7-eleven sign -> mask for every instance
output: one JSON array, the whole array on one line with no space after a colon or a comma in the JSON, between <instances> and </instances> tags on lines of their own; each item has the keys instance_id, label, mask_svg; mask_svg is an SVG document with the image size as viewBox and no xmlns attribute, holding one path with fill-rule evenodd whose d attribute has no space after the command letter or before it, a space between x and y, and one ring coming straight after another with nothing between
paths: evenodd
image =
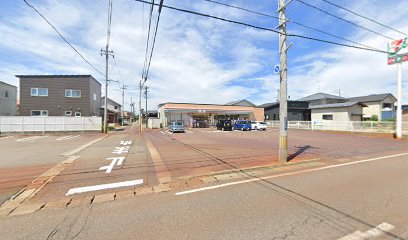
<instances>
[{"instance_id":1,"label":"7-eleven sign","mask_svg":"<svg viewBox=\"0 0 408 240\"><path fill-rule=\"evenodd\" d=\"M390 65L403 62L408 61L408 39L406 36L405 38L397 40L391 41L388 45L388 65Z\"/></svg>"}]
</instances>

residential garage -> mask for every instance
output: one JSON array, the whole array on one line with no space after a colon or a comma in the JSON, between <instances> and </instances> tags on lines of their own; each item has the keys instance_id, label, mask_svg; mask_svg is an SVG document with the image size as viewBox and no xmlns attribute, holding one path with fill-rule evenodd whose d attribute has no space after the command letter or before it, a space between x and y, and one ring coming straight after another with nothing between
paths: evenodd
<instances>
[{"instance_id":1,"label":"residential garage","mask_svg":"<svg viewBox=\"0 0 408 240\"><path fill-rule=\"evenodd\" d=\"M314 121L328 120L335 121L363 121L363 108L368 106L364 104L359 102L347 102L343 103L326 104L320 105L310 106L311 112L311 120Z\"/></svg>"}]
</instances>

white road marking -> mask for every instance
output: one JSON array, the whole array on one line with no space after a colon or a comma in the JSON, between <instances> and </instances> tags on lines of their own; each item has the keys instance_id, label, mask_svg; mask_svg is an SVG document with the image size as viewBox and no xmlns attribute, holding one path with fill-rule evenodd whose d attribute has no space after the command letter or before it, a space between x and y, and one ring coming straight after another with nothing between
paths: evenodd
<instances>
[{"instance_id":1,"label":"white road marking","mask_svg":"<svg viewBox=\"0 0 408 240\"><path fill-rule=\"evenodd\" d=\"M113 183L97 185L82 187L75 188L69 189L65 196L67 196L79 193L82 193L94 191L109 189L124 187L134 186L138 185L143 184L143 179L138 179L136 180L127 181L121 182Z\"/></svg>"},{"instance_id":2,"label":"white road marking","mask_svg":"<svg viewBox=\"0 0 408 240\"><path fill-rule=\"evenodd\" d=\"M125 146L123 147L115 147L115 149L111 152L114 154L119 154L128 153L130 149L130 146Z\"/></svg>"},{"instance_id":3,"label":"white road marking","mask_svg":"<svg viewBox=\"0 0 408 240\"><path fill-rule=\"evenodd\" d=\"M21 141L31 141L39 139L49 137L47 136L32 136L34 137L29 137L16 140L16 141L20 142Z\"/></svg>"},{"instance_id":4,"label":"white road marking","mask_svg":"<svg viewBox=\"0 0 408 240\"><path fill-rule=\"evenodd\" d=\"M186 129L186 133L194 133L194 132L187 130Z\"/></svg>"},{"instance_id":5,"label":"white road marking","mask_svg":"<svg viewBox=\"0 0 408 240\"><path fill-rule=\"evenodd\" d=\"M5 139L12 138L14 136L8 136L4 137L0 137L0 140Z\"/></svg>"},{"instance_id":6,"label":"white road marking","mask_svg":"<svg viewBox=\"0 0 408 240\"><path fill-rule=\"evenodd\" d=\"M162 131L160 131L161 133L165 135L166 133Z\"/></svg>"},{"instance_id":7,"label":"white road marking","mask_svg":"<svg viewBox=\"0 0 408 240\"><path fill-rule=\"evenodd\" d=\"M120 145L126 145L124 146L128 145L132 145L132 141L120 141Z\"/></svg>"},{"instance_id":8,"label":"white road marking","mask_svg":"<svg viewBox=\"0 0 408 240\"><path fill-rule=\"evenodd\" d=\"M105 174L106 173L110 173L115 165L119 166L122 165L125 158L126 157L115 157L113 158L106 158L106 160L112 160L110 165L104 166L99 168L99 170L106 170Z\"/></svg>"},{"instance_id":9,"label":"white road marking","mask_svg":"<svg viewBox=\"0 0 408 240\"><path fill-rule=\"evenodd\" d=\"M351 162L339 164L310 169L303 170L292 172L280 174L275 175L271 176L256 178L245 180L233 182L217 185L206 187L179 192L175 193L175 195L182 195L209 190L226 187L229 186L241 184L252 182L260 181L268 179L277 178L287 176L295 175L303 173L313 172L323 170L334 168L351 165L369 162L381 160L391 158L397 157L404 156L408 155L408 153L401 153L403 154L398 154L368 159Z\"/></svg>"},{"instance_id":10,"label":"white road marking","mask_svg":"<svg viewBox=\"0 0 408 240\"><path fill-rule=\"evenodd\" d=\"M339 239L340 240L356 240L371 239L382 235L386 232L388 232L393 229L396 228L392 225L384 222L374 228L371 229L365 232L357 231L353 233Z\"/></svg>"},{"instance_id":11,"label":"white road marking","mask_svg":"<svg viewBox=\"0 0 408 240\"><path fill-rule=\"evenodd\" d=\"M71 139L79 137L81 135L70 135L66 136L56 139L58 141L68 140Z\"/></svg>"}]
</instances>

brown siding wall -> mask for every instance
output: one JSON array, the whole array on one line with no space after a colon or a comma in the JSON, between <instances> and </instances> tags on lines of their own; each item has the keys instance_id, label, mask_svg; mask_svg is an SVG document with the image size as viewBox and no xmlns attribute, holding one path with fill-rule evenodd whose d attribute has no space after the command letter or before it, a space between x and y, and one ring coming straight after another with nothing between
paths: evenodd
<instances>
[{"instance_id":1,"label":"brown siding wall","mask_svg":"<svg viewBox=\"0 0 408 240\"><path fill-rule=\"evenodd\" d=\"M90 114L94 116L101 116L101 85L97 80L92 77L90 77ZM94 96L93 98L94 92L96 95L96 100L94 100Z\"/></svg>"},{"instance_id":2,"label":"brown siding wall","mask_svg":"<svg viewBox=\"0 0 408 240\"><path fill-rule=\"evenodd\" d=\"M90 98L94 99L90 92L91 85L91 81L90 77L20 77L20 115L25 116L31 116L31 110L48 110L48 116L63 116L66 111L72 111L73 113L80 111L83 116L92 116L94 112L91 108ZM44 97L36 96L31 96L31 88L48 88L48 96ZM81 98L73 98L65 97L65 90L67 89L81 90ZM100 95L100 85L99 87L99 97Z\"/></svg>"}]
</instances>

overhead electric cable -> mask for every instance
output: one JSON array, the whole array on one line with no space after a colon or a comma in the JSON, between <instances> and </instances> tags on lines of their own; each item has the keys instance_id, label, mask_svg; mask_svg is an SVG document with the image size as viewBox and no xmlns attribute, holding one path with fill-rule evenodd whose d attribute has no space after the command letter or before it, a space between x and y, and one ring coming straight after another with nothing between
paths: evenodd
<instances>
[{"instance_id":1,"label":"overhead electric cable","mask_svg":"<svg viewBox=\"0 0 408 240\"><path fill-rule=\"evenodd\" d=\"M272 32L279 34L282 34L278 31L273 29L258 26L243 22L236 21L223 18L211 15L198 12L179 8L174 7L166 5L163 5L162 7L173 10L192 14L215 19L226 22L232 23L257 29ZM387 54L387 52L385 51L373 49L371 48L361 47L353 45L345 44L331 41L302 35L298 34L291 34L289 33L285 35L287 36L301 38L330 44L335 45L352 48L369 51L374 52L384 53ZM150 4L152 4L148 2L143 0L133 0L133 1ZM154 4L157 5L159 4Z\"/></svg>"},{"instance_id":2,"label":"overhead electric cable","mask_svg":"<svg viewBox=\"0 0 408 240\"><path fill-rule=\"evenodd\" d=\"M143 70L142 75L142 79L144 75L145 76L147 62L148 57L148 53L150 38L151 27L152 17L153 9L155 2L154 4L154 0L152 0L150 4L151 4L149 15L149 19L148 30L146 43L145 56Z\"/></svg>"},{"instance_id":3,"label":"overhead electric cable","mask_svg":"<svg viewBox=\"0 0 408 240\"><path fill-rule=\"evenodd\" d=\"M380 36L381 36L390 40L394 40L394 39L390 37L378 32L365 27L355 23L351 21L336 15L320 8L306 2L302 0L296 0L296 1L305 5L309 7L317 10L330 16L348 23L352 25L360 28L377 35Z\"/></svg>"},{"instance_id":4,"label":"overhead electric cable","mask_svg":"<svg viewBox=\"0 0 408 240\"><path fill-rule=\"evenodd\" d=\"M330 33L324 31L313 27L308 26L290 19L286 19L288 23L289 22L294 24L326 35L352 43L368 48L379 50L379 49L363 44L357 42L337 35ZM280 18L276 16L251 10L246 8L240 7L233 5L227 4L212 0L202 0L209 2L232 8L239 9L239 10L251 13L258 15L280 20Z\"/></svg>"},{"instance_id":5,"label":"overhead electric cable","mask_svg":"<svg viewBox=\"0 0 408 240\"><path fill-rule=\"evenodd\" d=\"M346 8L330 1L326 0L320 0L327 3L331 5L341 9L352 14L369 21L377 24L381 26L389 29L399 33L405 36L408 35L408 34L405 33L399 30L392 27L386 25L375 20L365 16L352 10Z\"/></svg>"},{"instance_id":6,"label":"overhead electric cable","mask_svg":"<svg viewBox=\"0 0 408 240\"><path fill-rule=\"evenodd\" d=\"M105 74L104 74L90 63L72 44L64 37L50 21L42 14L31 4L26 1L28 0L22 0L31 8L48 23L61 38L65 42L82 58L85 62L97 72L103 76L105 77Z\"/></svg>"}]
</instances>

